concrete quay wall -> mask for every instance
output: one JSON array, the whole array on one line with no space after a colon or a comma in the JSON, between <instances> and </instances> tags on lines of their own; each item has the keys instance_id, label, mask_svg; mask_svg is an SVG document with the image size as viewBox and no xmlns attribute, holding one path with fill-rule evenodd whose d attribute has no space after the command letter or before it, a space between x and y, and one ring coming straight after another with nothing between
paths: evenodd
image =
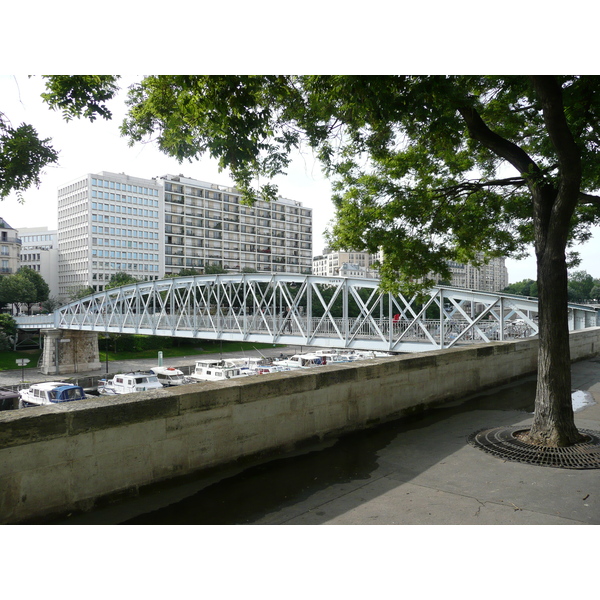
<instances>
[{"instance_id":1,"label":"concrete quay wall","mask_svg":"<svg viewBox=\"0 0 600 600\"><path fill-rule=\"evenodd\" d=\"M290 372L218 382L203 383L130 395L94 398L73 403L0 413L0 523L32 522L72 512L89 510L120 498L136 494L146 486L246 459L251 464L314 442L395 419L536 372L537 340L488 344L323 367L301 372ZM571 333L572 360L595 356L600 349L600 327Z\"/></svg>"}]
</instances>

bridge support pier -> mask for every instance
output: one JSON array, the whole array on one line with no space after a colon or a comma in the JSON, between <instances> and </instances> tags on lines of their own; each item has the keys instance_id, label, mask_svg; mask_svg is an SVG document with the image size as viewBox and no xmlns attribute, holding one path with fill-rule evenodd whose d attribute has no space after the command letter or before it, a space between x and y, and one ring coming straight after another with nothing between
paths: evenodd
<instances>
[{"instance_id":1,"label":"bridge support pier","mask_svg":"<svg viewBox=\"0 0 600 600\"><path fill-rule=\"evenodd\" d=\"M74 373L86 371L100 370L101 366L99 358L98 334L94 332L75 330L43 329L39 333L43 336L43 350L40 371L45 375L55 374Z\"/></svg>"}]
</instances>

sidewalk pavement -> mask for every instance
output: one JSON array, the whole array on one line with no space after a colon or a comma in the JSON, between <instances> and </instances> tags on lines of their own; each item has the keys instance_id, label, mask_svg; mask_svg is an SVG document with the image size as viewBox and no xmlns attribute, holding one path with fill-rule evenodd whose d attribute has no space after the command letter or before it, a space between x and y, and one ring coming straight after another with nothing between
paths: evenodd
<instances>
[{"instance_id":1,"label":"sidewalk pavement","mask_svg":"<svg viewBox=\"0 0 600 600\"><path fill-rule=\"evenodd\" d=\"M546 467L503 460L467 443L468 435L485 428L531 424L532 415L525 411L535 393L535 375L482 393L464 402L431 412L414 421L386 426L379 432L340 441L295 457L281 459L247 472L237 470L210 475L187 484L175 485L87 515L74 516L63 522L73 524L110 524L127 522L146 524L224 524L223 520L208 521L211 512L219 511L216 520L231 513L230 523L308 525L583 525L600 524L600 471L596 469L581 470ZM572 364L572 389L585 392L586 400L576 408L575 421L579 428L600 432L600 357ZM253 506L245 518L246 505Z\"/></svg>"},{"instance_id":2,"label":"sidewalk pavement","mask_svg":"<svg viewBox=\"0 0 600 600\"><path fill-rule=\"evenodd\" d=\"M514 410L476 410L456 413L446 419L425 420L422 425L400 433L378 452L377 465L366 478L329 486L300 501L256 520L256 524L364 524L542 525L600 524L600 469L581 470L545 467L503 460L470 445L465 441L470 434L484 428L531 424L532 415ZM573 363L572 372L572 389L588 392L588 403L574 413L577 428L600 432L600 358ZM481 396L500 396L504 393L520 393L517 385L499 388Z\"/></svg>"}]
</instances>

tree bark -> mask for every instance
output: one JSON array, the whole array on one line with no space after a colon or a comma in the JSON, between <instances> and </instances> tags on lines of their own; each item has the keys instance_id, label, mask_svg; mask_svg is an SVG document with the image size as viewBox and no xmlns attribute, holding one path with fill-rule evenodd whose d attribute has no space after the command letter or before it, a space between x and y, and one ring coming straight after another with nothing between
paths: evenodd
<instances>
[{"instance_id":1,"label":"tree bark","mask_svg":"<svg viewBox=\"0 0 600 600\"><path fill-rule=\"evenodd\" d=\"M565 253L569 219L559 225L552 216L558 194L555 190L546 188L533 194L534 198L538 295L538 310L539 342L537 388L533 423L527 439L530 443L554 447L568 446L580 441L584 438L575 427L571 391L571 370L568 319L568 279Z\"/></svg>"}]
</instances>

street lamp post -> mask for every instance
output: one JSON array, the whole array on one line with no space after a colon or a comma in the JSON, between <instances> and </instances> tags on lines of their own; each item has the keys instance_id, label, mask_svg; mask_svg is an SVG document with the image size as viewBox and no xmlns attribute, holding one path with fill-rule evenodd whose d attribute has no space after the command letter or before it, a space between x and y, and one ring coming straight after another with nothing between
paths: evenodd
<instances>
[{"instance_id":1,"label":"street lamp post","mask_svg":"<svg viewBox=\"0 0 600 600\"><path fill-rule=\"evenodd\" d=\"M16 361L17 365L22 367L22 383L24 383L24 366L25 366L31 361L28 359L16 359Z\"/></svg>"}]
</instances>

